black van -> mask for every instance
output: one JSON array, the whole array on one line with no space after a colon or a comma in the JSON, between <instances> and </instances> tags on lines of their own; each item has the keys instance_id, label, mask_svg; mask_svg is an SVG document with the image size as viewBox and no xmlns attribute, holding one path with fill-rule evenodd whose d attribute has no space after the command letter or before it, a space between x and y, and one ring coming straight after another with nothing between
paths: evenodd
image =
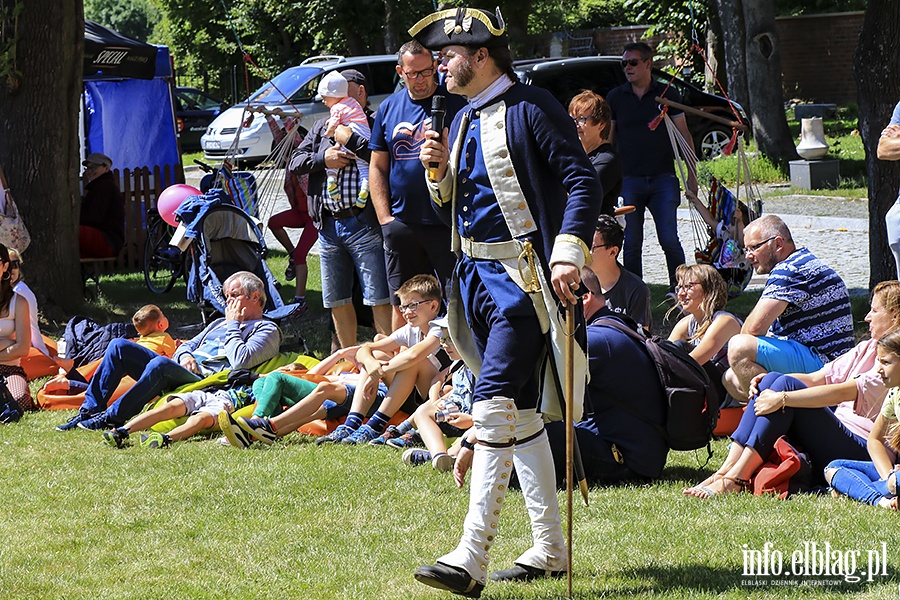
<instances>
[{"instance_id":1,"label":"black van","mask_svg":"<svg viewBox=\"0 0 900 600\"><path fill-rule=\"evenodd\" d=\"M627 82L621 64L621 57L609 56L522 60L514 62L514 69L522 82L543 87L552 93L566 107L573 96L584 90L591 90L605 97L614 88ZM688 127L694 139L697 156L702 159L709 159L718 155L731 138L732 131L729 127L698 116L686 115ZM676 77L671 83L682 96L684 104L733 120L734 116L725 98L707 93ZM654 67L653 72L655 78L667 84L672 77ZM739 104L733 103L745 125L750 125L745 112Z\"/></svg>"}]
</instances>

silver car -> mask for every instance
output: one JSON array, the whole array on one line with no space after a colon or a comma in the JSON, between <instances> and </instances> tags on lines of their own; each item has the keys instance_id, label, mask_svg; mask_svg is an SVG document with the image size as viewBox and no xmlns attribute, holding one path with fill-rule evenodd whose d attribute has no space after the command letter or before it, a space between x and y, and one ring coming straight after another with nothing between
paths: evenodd
<instances>
[{"instance_id":1,"label":"silver car","mask_svg":"<svg viewBox=\"0 0 900 600\"><path fill-rule=\"evenodd\" d=\"M330 112L317 94L318 82L327 72L356 69L365 75L369 84L367 89L371 106L374 111L380 102L394 91L398 78L395 68L398 59L395 54L357 57L328 56L310 57L297 66L289 68L261 87L246 100L223 111L208 127L201 139L201 145L206 159L216 161L228 156L243 161L259 161L265 159L273 149L273 138L264 118L255 113L250 120L244 109L249 105L253 107L262 105L271 109L279 107L287 113L294 113L295 109L302 114L301 125L308 130L318 120Z\"/></svg>"}]
</instances>

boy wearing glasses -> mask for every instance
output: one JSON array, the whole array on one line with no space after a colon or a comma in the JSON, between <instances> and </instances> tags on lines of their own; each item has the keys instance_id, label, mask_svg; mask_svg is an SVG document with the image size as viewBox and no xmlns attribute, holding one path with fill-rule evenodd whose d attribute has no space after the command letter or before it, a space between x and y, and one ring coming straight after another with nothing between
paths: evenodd
<instances>
[{"instance_id":1,"label":"boy wearing glasses","mask_svg":"<svg viewBox=\"0 0 900 600\"><path fill-rule=\"evenodd\" d=\"M400 47L396 71L405 84L405 89L400 89L379 105L369 144L372 154L370 169L370 188L372 201L382 230L388 283L394 308L392 315L392 328L397 329L404 324L404 317L397 307L400 303L397 291L404 282L418 274L435 274L445 290L456 260L450 248L450 229L432 209L424 180L424 168L417 158L426 131L433 128L431 111L433 96L443 96L445 100L445 124L449 124L465 103L460 96L449 94L444 86L438 84L434 59L431 52L416 41L410 41Z\"/></svg>"},{"instance_id":2,"label":"boy wearing glasses","mask_svg":"<svg viewBox=\"0 0 900 600\"><path fill-rule=\"evenodd\" d=\"M367 443L379 437L385 430L389 421L400 408L415 387L423 397L427 397L428 390L445 367L446 357L440 350L441 329L430 325L441 308L441 286L433 275L416 275L402 285L399 291L400 307L407 324L387 336L362 345L356 355L360 372L359 385L346 421L329 435L318 438L316 443L337 442L348 444ZM371 404L381 378L388 384L387 394L377 410L364 425L363 419Z\"/></svg>"}]
</instances>

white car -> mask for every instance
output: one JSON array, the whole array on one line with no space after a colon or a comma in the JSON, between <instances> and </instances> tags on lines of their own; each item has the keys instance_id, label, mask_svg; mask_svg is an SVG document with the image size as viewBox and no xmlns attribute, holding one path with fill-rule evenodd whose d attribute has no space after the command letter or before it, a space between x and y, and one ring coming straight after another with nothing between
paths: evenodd
<instances>
[{"instance_id":1,"label":"white car","mask_svg":"<svg viewBox=\"0 0 900 600\"><path fill-rule=\"evenodd\" d=\"M330 112L317 94L318 84L322 76L331 71L342 71L346 69L356 69L365 75L369 84L367 89L371 108L376 109L379 103L395 90L398 77L394 68L397 64L396 54L358 57L323 56L306 59L298 66L289 68L261 87L246 100L223 111L208 127L201 139L201 145L206 159L212 161L221 160L227 156L243 161L259 161L268 157L273 148L273 138L264 118L256 112L250 120L244 110L249 105L254 107L262 105L272 109L279 107L288 114L298 110L302 114L301 125L308 130L318 120Z\"/></svg>"}]
</instances>

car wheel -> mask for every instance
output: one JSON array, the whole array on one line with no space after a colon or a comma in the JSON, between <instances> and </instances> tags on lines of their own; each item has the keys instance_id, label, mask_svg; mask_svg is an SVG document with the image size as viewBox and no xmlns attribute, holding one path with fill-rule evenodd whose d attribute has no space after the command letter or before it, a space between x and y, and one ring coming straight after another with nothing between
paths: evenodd
<instances>
[{"instance_id":1,"label":"car wheel","mask_svg":"<svg viewBox=\"0 0 900 600\"><path fill-rule=\"evenodd\" d=\"M713 126L705 131L700 138L697 148L697 155L702 160L710 160L720 155L731 139L732 133L731 129L721 126Z\"/></svg>"}]
</instances>

